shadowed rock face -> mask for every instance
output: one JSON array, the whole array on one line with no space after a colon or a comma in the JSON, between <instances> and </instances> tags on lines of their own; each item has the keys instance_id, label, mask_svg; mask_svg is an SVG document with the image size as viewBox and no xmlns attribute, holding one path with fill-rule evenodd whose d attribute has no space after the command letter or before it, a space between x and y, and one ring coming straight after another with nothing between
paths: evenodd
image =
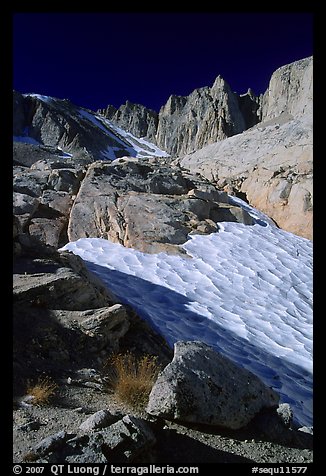
<instances>
[{"instance_id":1,"label":"shadowed rock face","mask_svg":"<svg viewBox=\"0 0 326 476\"><path fill-rule=\"evenodd\" d=\"M278 404L279 396L249 371L239 368L231 361L201 342L176 342L173 360L159 375L150 395L147 410L150 414L173 420L214 425L232 429L238 429L248 424L255 415L263 408L274 407Z\"/></svg>"},{"instance_id":2,"label":"shadowed rock face","mask_svg":"<svg viewBox=\"0 0 326 476\"><path fill-rule=\"evenodd\" d=\"M143 173L139 183L139 165L128 163L127 181L124 185L122 178L112 180L117 171L109 165L97 166L98 183L95 187L91 176L95 169L91 168L76 202L68 229L70 239L86 236L102 236L131 247L138 247L141 239L147 251L164 250L184 242L190 231L209 232L217 230L213 222L234 219L250 223L249 217L240 217L240 212L230 207L212 205L210 197L203 206L203 200L197 196L181 197L197 187L184 180L184 172L175 166L180 165L194 173L198 172L228 193L241 193L251 204L271 217L282 228L310 239L312 233L312 57L279 68L272 76L269 87L263 98L256 98L251 90L240 96L233 93L227 83L219 76L212 86L195 90L187 97L171 96L159 114L129 102L118 110L109 106L104 113L137 135L146 134L173 155L184 155L169 172L149 169ZM98 159L137 155L136 149L99 116L73 105L69 101L14 93L14 133L48 145L15 144L14 153L15 168L14 192L38 199L41 206L31 208L30 200L21 196L15 197L21 224L42 241L55 246L64 244L71 206L85 172L76 170ZM68 154L61 156L58 146L74 153L69 168L64 165ZM43 160L48 164L50 153L59 164L52 167L42 166ZM60 205L47 190L61 192ZM96 189L101 188L101 199L92 200ZM134 217L141 209L143 220ZM148 150L144 153L148 158L155 150ZM264 121L255 125L260 116ZM108 190L102 188L108 182Z\"/></svg>"},{"instance_id":3,"label":"shadowed rock face","mask_svg":"<svg viewBox=\"0 0 326 476\"><path fill-rule=\"evenodd\" d=\"M14 386L17 392L21 391L21 384L38 371L50 372L61 376L64 370L88 359L92 360L103 349L117 350L121 338L125 335L129 328L129 320L126 309L121 304L117 304L115 297L108 291L98 279L89 273L84 264L79 258L69 253L59 253L48 247L36 245L34 252L29 254L29 249L24 248L24 257L15 259L13 279L13 323L15 338L13 357L15 372Z\"/></svg>"},{"instance_id":4,"label":"shadowed rock face","mask_svg":"<svg viewBox=\"0 0 326 476\"><path fill-rule=\"evenodd\" d=\"M284 66L276 70L273 74L270 81L269 86L263 97L262 104L262 121L264 121L278 117L280 114L287 113L291 115L295 118L298 116L307 115L312 116L313 106L313 57L309 57Z\"/></svg>"},{"instance_id":5,"label":"shadowed rock face","mask_svg":"<svg viewBox=\"0 0 326 476\"><path fill-rule=\"evenodd\" d=\"M75 158L82 159L90 163L95 160L111 160L123 156L136 156L140 149L145 156L150 156L155 150L151 148L151 144L138 143L135 138L127 138L119 133L112 125L91 111L75 105L68 100L64 100L32 94L24 95L14 91L13 100L14 115L13 126L13 133L17 140L37 144L59 148L73 154ZM149 121L150 114L145 113L145 118ZM146 120L139 118L138 124Z\"/></svg>"},{"instance_id":6,"label":"shadowed rock face","mask_svg":"<svg viewBox=\"0 0 326 476\"><path fill-rule=\"evenodd\" d=\"M150 253L164 251L175 253L182 252L178 245L187 241L189 233L209 233L218 230L217 221L237 221L252 225L253 219L239 207L228 204L227 195L220 192L207 181L183 172L179 168L167 165L148 163L138 160L120 160L107 164L96 162L90 166L72 208L68 230L69 240L74 241L83 237L99 237Z\"/></svg>"},{"instance_id":7,"label":"shadowed rock face","mask_svg":"<svg viewBox=\"0 0 326 476\"><path fill-rule=\"evenodd\" d=\"M67 228L72 204L86 171L83 165L76 160L71 161L61 156L62 152L55 148L22 143L14 143L14 152L13 156L14 162L13 173L13 211L20 228L21 240L30 237L57 248L64 245L67 241Z\"/></svg>"}]
</instances>

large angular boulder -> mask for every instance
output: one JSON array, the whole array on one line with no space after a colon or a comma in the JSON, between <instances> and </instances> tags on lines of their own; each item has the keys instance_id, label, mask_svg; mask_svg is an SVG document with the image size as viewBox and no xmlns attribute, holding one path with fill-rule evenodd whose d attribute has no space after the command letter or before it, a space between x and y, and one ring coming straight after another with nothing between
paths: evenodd
<instances>
[{"instance_id":1,"label":"large angular boulder","mask_svg":"<svg viewBox=\"0 0 326 476\"><path fill-rule=\"evenodd\" d=\"M182 251L179 245L187 241L189 233L210 233L217 230L216 221L236 221L251 225L253 221L249 214L240 208L227 203L227 196L206 180L186 173L179 168L168 165L161 162L153 163L143 160L120 160L111 163L95 162L89 168L72 207L68 229L68 235L70 242L85 237L95 237L104 238L144 252L155 253L162 251L178 253Z\"/></svg>"},{"instance_id":2,"label":"large angular boulder","mask_svg":"<svg viewBox=\"0 0 326 476\"><path fill-rule=\"evenodd\" d=\"M174 349L174 357L172 361L159 375L150 394L147 410L149 414L172 420L212 425L233 429L238 429L247 425L255 415L265 408L276 407L280 397L250 372L237 366L229 359L216 352L205 343L196 342L176 342Z\"/></svg>"}]
</instances>

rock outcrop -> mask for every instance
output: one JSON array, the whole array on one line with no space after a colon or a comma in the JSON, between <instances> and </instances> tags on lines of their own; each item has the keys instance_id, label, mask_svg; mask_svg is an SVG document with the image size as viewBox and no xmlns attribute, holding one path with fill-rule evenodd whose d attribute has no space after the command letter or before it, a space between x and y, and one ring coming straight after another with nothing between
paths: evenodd
<instances>
[{"instance_id":1,"label":"rock outcrop","mask_svg":"<svg viewBox=\"0 0 326 476\"><path fill-rule=\"evenodd\" d=\"M158 114L151 110L128 102L117 110L110 105L99 112L111 120L120 127L124 128L139 137L145 136L174 157L184 155L203 146L231 136L240 133L258 122L260 101L250 89L246 94L240 96L233 92L225 80L218 75L212 87L205 87L196 89L188 96L181 96L171 95L166 104L162 106Z\"/></svg>"},{"instance_id":2,"label":"rock outcrop","mask_svg":"<svg viewBox=\"0 0 326 476\"><path fill-rule=\"evenodd\" d=\"M178 245L186 242L189 233L209 233L218 230L217 221L236 221L253 225L253 220L249 214L239 207L228 204L227 194L220 192L206 180L182 172L180 168L162 164L162 162L152 163L141 160L130 160L120 159L110 163L96 162L90 166L71 211L68 233L70 242L88 236L103 238L150 253L164 251L175 253L182 252Z\"/></svg>"},{"instance_id":3,"label":"rock outcrop","mask_svg":"<svg viewBox=\"0 0 326 476\"><path fill-rule=\"evenodd\" d=\"M137 137L146 137L151 140L155 140L155 136L158 124L158 114L156 111L149 109L142 105L131 103L130 101L126 101L126 103L117 109L113 106L109 106L105 109L100 109L98 112L123 129L131 133Z\"/></svg>"},{"instance_id":4,"label":"rock outcrop","mask_svg":"<svg viewBox=\"0 0 326 476\"><path fill-rule=\"evenodd\" d=\"M242 132L247 128L246 121L240 109L238 96L232 92L228 84L219 75L211 88L208 87L194 90L188 97L171 96L165 105L160 109L158 126L156 136L156 143L159 144L173 156L182 156L192 151L197 150L208 144Z\"/></svg>"},{"instance_id":5,"label":"rock outcrop","mask_svg":"<svg viewBox=\"0 0 326 476\"><path fill-rule=\"evenodd\" d=\"M176 342L174 349L174 356L172 361L159 375L150 395L147 409L148 413L170 420L176 420L180 421L213 425L231 429L238 429L247 425L263 408L276 407L278 403L279 397L273 390L269 388L250 372L237 366L227 358L216 352L207 345L200 342Z\"/></svg>"},{"instance_id":6,"label":"rock outcrop","mask_svg":"<svg viewBox=\"0 0 326 476\"><path fill-rule=\"evenodd\" d=\"M23 96L19 93L15 91L13 93L13 135L16 136L21 136L25 133L26 121L24 104L24 100Z\"/></svg>"},{"instance_id":7,"label":"rock outcrop","mask_svg":"<svg viewBox=\"0 0 326 476\"><path fill-rule=\"evenodd\" d=\"M24 240L28 236L33 237L40 242L57 248L64 245L67 241L67 229L72 205L86 171L85 166L68 158L60 158L60 151L54 148L44 147L21 143L14 143L14 157L13 180L13 213L20 226L19 240Z\"/></svg>"},{"instance_id":8,"label":"rock outcrop","mask_svg":"<svg viewBox=\"0 0 326 476\"><path fill-rule=\"evenodd\" d=\"M193 173L198 172L229 192L233 190L245 195L250 204L269 215L281 228L312 240L313 152L312 96L312 57L293 63L277 70L272 77L269 88L264 97L262 110L263 122L243 133L208 146L184 157L178 162Z\"/></svg>"},{"instance_id":9,"label":"rock outcrop","mask_svg":"<svg viewBox=\"0 0 326 476\"><path fill-rule=\"evenodd\" d=\"M109 419L103 425L104 429L93 429L93 433L82 435L61 431L45 438L35 445L30 453L36 462L50 463L104 463L108 462L113 463L132 463L147 462L150 458L150 452L156 440L154 435L148 424L143 420L126 414L123 418L113 423Z\"/></svg>"},{"instance_id":10,"label":"rock outcrop","mask_svg":"<svg viewBox=\"0 0 326 476\"><path fill-rule=\"evenodd\" d=\"M35 249L16 260L14 264L13 285L14 309L14 333L15 337L14 352L15 384L18 388L26 380L35 376L35 372L48 372L61 375L69 366L73 367L78 362L94 359L104 348L107 353L118 350L119 341L129 329L129 318L125 307L117 303L116 299L97 278L89 273L81 259L67 252L59 253L49 247L42 248L38 245Z\"/></svg>"}]
</instances>

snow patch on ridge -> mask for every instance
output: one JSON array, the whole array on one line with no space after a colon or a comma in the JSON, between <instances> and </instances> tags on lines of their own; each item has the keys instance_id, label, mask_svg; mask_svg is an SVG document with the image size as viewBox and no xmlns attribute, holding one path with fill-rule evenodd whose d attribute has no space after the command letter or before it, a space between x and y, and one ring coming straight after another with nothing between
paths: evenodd
<instances>
[{"instance_id":1,"label":"snow patch on ridge","mask_svg":"<svg viewBox=\"0 0 326 476\"><path fill-rule=\"evenodd\" d=\"M219 232L208 235L193 235L183 246L191 260L163 253L146 254L100 238L84 238L63 247L82 257L90 270L100 277L122 302L130 305L172 344L178 340L201 340L257 375L267 384L280 393L282 401L290 403L294 410L295 418L303 425L312 425L312 245L310 241L279 229L273 224L264 219L264 215L245 204L259 221L253 226L227 222L219 223Z\"/></svg>"}]
</instances>

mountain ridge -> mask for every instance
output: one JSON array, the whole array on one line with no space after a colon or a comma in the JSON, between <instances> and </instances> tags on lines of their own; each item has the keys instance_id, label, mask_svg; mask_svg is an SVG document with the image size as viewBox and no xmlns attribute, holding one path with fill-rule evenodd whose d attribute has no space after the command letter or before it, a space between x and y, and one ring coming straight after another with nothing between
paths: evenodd
<instances>
[{"instance_id":1,"label":"mountain ridge","mask_svg":"<svg viewBox=\"0 0 326 476\"><path fill-rule=\"evenodd\" d=\"M186 96L171 94L166 103L162 105L159 112L154 111L140 104L134 104L129 101L117 108L110 105L97 111L115 123L139 137L143 135L173 156L184 156L207 145L242 132L262 122L276 117L286 111L293 115L312 112L312 95L310 103L306 101L306 90L312 90L312 64L312 57L307 57L279 68L273 73L269 85L264 94L256 95L250 87L244 95L232 91L229 85L219 74L211 87L207 86L195 89ZM150 121L146 123L146 115L150 116ZM295 105L292 109L291 102Z\"/></svg>"},{"instance_id":2,"label":"mountain ridge","mask_svg":"<svg viewBox=\"0 0 326 476\"><path fill-rule=\"evenodd\" d=\"M134 104L129 101L117 108L111 105L97 111L119 126L131 132L137 136L144 134L146 138L165 150L171 155L176 156L183 155L208 143L214 142L241 132L259 122L260 97L256 96L250 88L247 93L239 95L231 90L230 86L219 74L211 87L205 86L194 90L188 95L184 96L171 94L158 113L139 104ZM146 118L150 118L148 123L146 125Z\"/></svg>"},{"instance_id":3,"label":"mountain ridge","mask_svg":"<svg viewBox=\"0 0 326 476\"><path fill-rule=\"evenodd\" d=\"M75 105L67 99L59 99L37 94L21 94L15 91L13 95L14 113L13 129L14 141L31 143L59 148L69 154L73 153L75 157L82 157L89 162L96 160L113 160L118 157L127 156L141 157L152 156L167 157L166 153L144 139L134 137L133 135L119 128L103 117L85 108Z\"/></svg>"}]
</instances>

